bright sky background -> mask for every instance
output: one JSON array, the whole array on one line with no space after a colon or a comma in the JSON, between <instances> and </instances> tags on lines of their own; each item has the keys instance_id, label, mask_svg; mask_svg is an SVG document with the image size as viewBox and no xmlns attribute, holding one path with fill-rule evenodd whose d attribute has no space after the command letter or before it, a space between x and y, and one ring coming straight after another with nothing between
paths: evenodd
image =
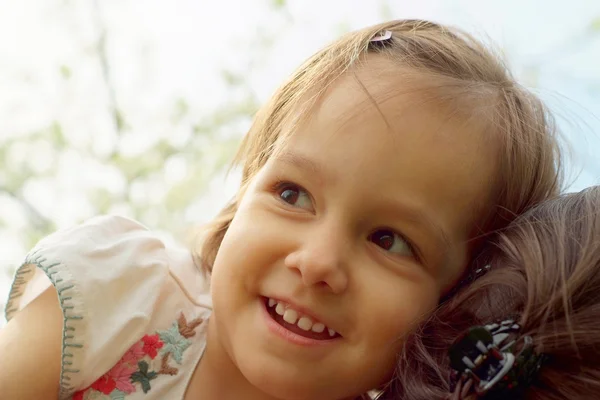
<instances>
[{"instance_id":1,"label":"bright sky background","mask_svg":"<svg viewBox=\"0 0 600 400\"><path fill-rule=\"evenodd\" d=\"M361 0L287 0L284 14L273 12L266 0L231 0L224 2L189 0L0 0L0 140L39 129L58 119L74 143L91 144L99 153L110 148L114 134L108 114L107 97L94 48L98 35L97 7L107 31L108 54L118 103L126 114L130 125L126 150L136 152L168 129L173 103L183 97L197 116L228 100L229 94L217 77L223 65L242 71L261 100L265 101L275 88L303 60L343 31L381 22L383 13L392 18L424 18L457 25L478 35L486 35L502 49L519 79L527 85L535 85L537 91L558 113L561 126L573 147L573 190L600 183L600 3L596 0ZM89 214L79 189L91 180L103 180L108 187L120 184L110 174L74 156L66 158L60 174L52 186L32 185L25 194L42 213L56 217L60 226L66 226ZM27 250L14 232L28 222L16 205L0 197L0 214L9 226L0 230L0 298L4 299L9 287L9 277L1 273L3 265L16 265ZM214 214L235 189L236 177L225 181L219 176L200 203L194 220L205 221ZM37 167L42 171L48 163L47 145L42 141L26 152L14 154L0 163L9 163L24 157L35 158ZM274 49L262 55L254 46L259 32L273 41ZM67 83L59 72L64 65L73 73ZM179 173L177 165L170 166L175 180ZM173 131L173 141L185 132ZM598 28L590 34L593 19Z\"/></svg>"}]
</instances>

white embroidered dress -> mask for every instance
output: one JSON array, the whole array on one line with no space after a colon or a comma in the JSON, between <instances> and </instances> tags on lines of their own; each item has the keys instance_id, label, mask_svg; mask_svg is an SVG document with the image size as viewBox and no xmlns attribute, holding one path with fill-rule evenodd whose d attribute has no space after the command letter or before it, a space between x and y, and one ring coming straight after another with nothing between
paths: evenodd
<instances>
[{"instance_id":1,"label":"white embroidered dress","mask_svg":"<svg viewBox=\"0 0 600 400\"><path fill-rule=\"evenodd\" d=\"M191 376L204 351L207 320L211 312L211 304L205 276L195 267L190 252L167 248L160 239L137 222L122 217L98 217L76 227L54 233L41 241L30 253L16 273L5 312L8 321L35 298L52 285L56 290L64 319L59 399L89 400L94 399L129 400L182 399Z\"/></svg>"}]
</instances>

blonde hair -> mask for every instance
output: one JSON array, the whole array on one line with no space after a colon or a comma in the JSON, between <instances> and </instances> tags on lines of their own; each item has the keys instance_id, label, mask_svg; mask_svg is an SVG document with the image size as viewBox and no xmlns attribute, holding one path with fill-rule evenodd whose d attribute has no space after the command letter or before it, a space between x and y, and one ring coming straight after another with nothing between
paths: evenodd
<instances>
[{"instance_id":1,"label":"blonde hair","mask_svg":"<svg viewBox=\"0 0 600 400\"><path fill-rule=\"evenodd\" d=\"M499 59L474 38L462 31L427 21L413 20L397 20L369 27L346 35L315 54L302 65L275 93L267 104L258 112L248 133L243 140L233 164L242 168L242 182L238 193L205 229L199 250L194 252L196 262L204 271L210 271L223 238L237 210L238 203L251 180L276 150L287 134L283 124L289 124L291 118L306 116L315 103L338 77L361 63L367 55L377 53L396 62L399 72L408 70L434 78L440 88L447 89L443 100L448 104L461 104L461 113L485 117L487 130L499 138L498 176L496 180L496 192L490 197L496 201L485 212L484 220L471 237L482 238L508 224L517 215L539 202L558 193L561 181L559 172L560 156L552 119L539 99L517 84ZM370 39L384 31L391 31L392 37L387 42L373 44Z\"/></svg>"},{"instance_id":2,"label":"blonde hair","mask_svg":"<svg viewBox=\"0 0 600 400\"><path fill-rule=\"evenodd\" d=\"M485 257L491 266L487 273L460 291L437 311L413 334L408 337L404 345L396 377L380 399L422 400L448 399L450 371L448 349L457 336L469 327L514 319L522 327L521 333L532 337L537 352L548 357L534 382L524 393L524 400L600 399L600 186L578 193L564 195L541 204L519 217L494 243Z\"/></svg>"}]
</instances>

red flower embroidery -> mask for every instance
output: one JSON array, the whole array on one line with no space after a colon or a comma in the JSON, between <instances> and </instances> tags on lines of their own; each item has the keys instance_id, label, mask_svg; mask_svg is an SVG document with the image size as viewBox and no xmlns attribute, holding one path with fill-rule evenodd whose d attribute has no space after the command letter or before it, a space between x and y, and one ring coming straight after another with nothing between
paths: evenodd
<instances>
[{"instance_id":1,"label":"red flower embroidery","mask_svg":"<svg viewBox=\"0 0 600 400\"><path fill-rule=\"evenodd\" d=\"M158 350L163 347L164 343L160 339L158 333L153 335L146 335L142 338L143 344L144 342L143 349L144 353L148 355L153 359L157 356Z\"/></svg>"},{"instance_id":2,"label":"red flower embroidery","mask_svg":"<svg viewBox=\"0 0 600 400\"><path fill-rule=\"evenodd\" d=\"M86 390L82 391L75 392L72 398L72 400L83 400L85 391Z\"/></svg>"},{"instance_id":3,"label":"red flower embroidery","mask_svg":"<svg viewBox=\"0 0 600 400\"><path fill-rule=\"evenodd\" d=\"M137 366L131 366L125 363L119 363L113 367L106 375L110 377L115 383L115 387L119 390L127 394L137 391L135 387L130 381L131 375L137 370Z\"/></svg>"},{"instance_id":4,"label":"red flower embroidery","mask_svg":"<svg viewBox=\"0 0 600 400\"><path fill-rule=\"evenodd\" d=\"M137 384L141 384L144 394L151 390L150 381L161 375L176 375L179 369L168 366L169 356L173 356L173 351L177 350L178 357L181 358L181 354L190 344L185 338L189 338L195 335L195 329L203 320L199 318L195 319L188 323L182 313L178 320L170 330L164 331L151 335L146 335L132 346L122 357L115 366L86 389L73 394L72 400L83 400L86 393L98 392L110 396L114 392L119 393L119 396L128 395L137 391ZM158 372L152 369L145 358L147 356L154 360L160 349L166 346L161 339L161 335L165 335L170 338L171 331L180 336L185 345L181 348L163 349L164 354L161 363L161 368ZM167 343L167 347L175 345L172 343Z\"/></svg>"},{"instance_id":5,"label":"red flower embroidery","mask_svg":"<svg viewBox=\"0 0 600 400\"><path fill-rule=\"evenodd\" d=\"M131 365L137 365L137 362L144 357L146 353L144 350L144 344L141 340L137 342L124 354L119 363L125 363Z\"/></svg>"},{"instance_id":6,"label":"red flower embroidery","mask_svg":"<svg viewBox=\"0 0 600 400\"><path fill-rule=\"evenodd\" d=\"M91 385L91 388L104 394L109 395L116 387L116 383L114 379L106 374L98 379L98 380Z\"/></svg>"}]
</instances>

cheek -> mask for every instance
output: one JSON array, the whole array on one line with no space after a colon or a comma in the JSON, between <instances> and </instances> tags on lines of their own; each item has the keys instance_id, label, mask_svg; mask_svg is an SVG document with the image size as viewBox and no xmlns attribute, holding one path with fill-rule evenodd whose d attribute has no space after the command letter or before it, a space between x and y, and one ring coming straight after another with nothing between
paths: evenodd
<instances>
[{"instance_id":1,"label":"cheek","mask_svg":"<svg viewBox=\"0 0 600 400\"><path fill-rule=\"evenodd\" d=\"M368 326L364 327L366 333L372 332L372 342L399 348L403 336L407 334L428 316L437 304L440 295L438 287L434 280L427 276L409 279L399 276L390 277L388 273L388 276L383 276L367 286L371 289L365 297L367 305L362 313L369 322Z\"/></svg>"},{"instance_id":2,"label":"cheek","mask_svg":"<svg viewBox=\"0 0 600 400\"><path fill-rule=\"evenodd\" d=\"M267 259L268 255L264 247L266 242L263 238L258 224L240 210L231 223L223 239L215 260L211 276L211 292L215 314L231 316L247 304L248 300L259 291L260 282L269 271L269 267L272 263Z\"/></svg>"},{"instance_id":3,"label":"cheek","mask_svg":"<svg viewBox=\"0 0 600 400\"><path fill-rule=\"evenodd\" d=\"M421 282L406 281L398 277L392 279L388 276L386 280L379 281L377 286L372 282L370 294L364 298L361 314L365 323L361 329L365 338L364 347L360 353L367 356L362 359L364 373L371 376L372 383L377 387L389 381L396 367L397 359L404 341L404 337L408 334L422 321L428 316L437 304L439 291L432 279Z\"/></svg>"},{"instance_id":4,"label":"cheek","mask_svg":"<svg viewBox=\"0 0 600 400\"><path fill-rule=\"evenodd\" d=\"M225 235L218 252L213 270L217 274L224 273L228 275L250 274L258 276L268 266L278 261L287 247L286 242L286 236L280 233L287 231L282 229L270 213L265 211L251 204L241 206L231 223Z\"/></svg>"}]
</instances>

